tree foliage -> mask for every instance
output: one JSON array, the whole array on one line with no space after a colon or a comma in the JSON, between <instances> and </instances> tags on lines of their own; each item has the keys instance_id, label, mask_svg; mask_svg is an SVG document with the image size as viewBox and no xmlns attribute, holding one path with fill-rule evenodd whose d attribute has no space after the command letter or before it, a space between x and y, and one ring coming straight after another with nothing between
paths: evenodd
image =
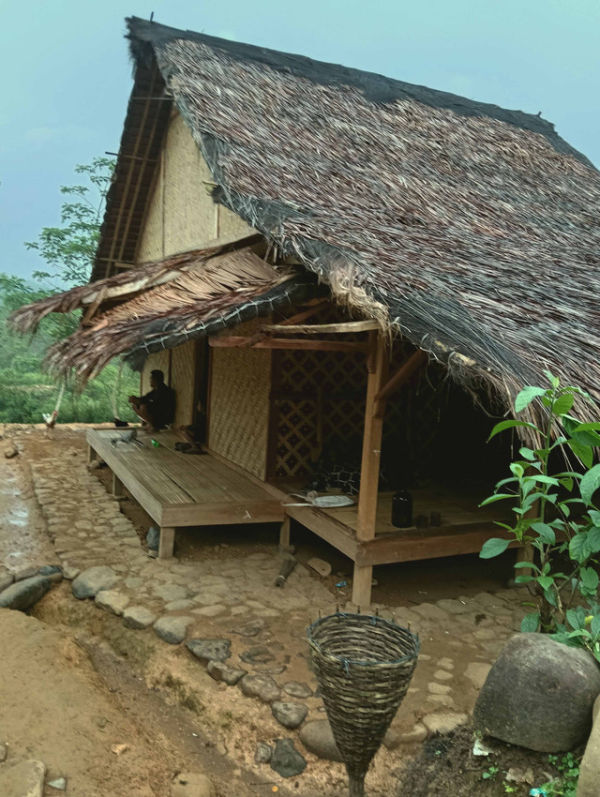
<instances>
[{"instance_id":1,"label":"tree foliage","mask_svg":"<svg viewBox=\"0 0 600 797\"><path fill-rule=\"evenodd\" d=\"M79 314L52 314L43 320L35 335L27 337L12 332L6 325L6 320L12 311L23 305L39 300L54 292L85 283L89 278L104 209L106 193L110 184L114 163L113 159L97 158L90 164L77 166L75 171L86 178L86 184L60 187L61 194L69 198L61 206L61 226L43 228L36 241L25 243L27 249L37 251L47 265L47 270L34 272L36 285L14 275L0 274L0 326L3 330L0 340L0 422L25 423L40 423L44 414L54 411L58 388L56 381L44 371L43 362L46 348L74 332L79 322ZM119 365L112 363L81 392L74 384L67 384L59 416L59 422L98 422L111 420L113 416L114 390L119 371ZM139 377L128 368L124 368L121 382L121 396L138 392ZM134 419L125 400L119 400L116 407L125 419Z\"/></svg>"}]
</instances>

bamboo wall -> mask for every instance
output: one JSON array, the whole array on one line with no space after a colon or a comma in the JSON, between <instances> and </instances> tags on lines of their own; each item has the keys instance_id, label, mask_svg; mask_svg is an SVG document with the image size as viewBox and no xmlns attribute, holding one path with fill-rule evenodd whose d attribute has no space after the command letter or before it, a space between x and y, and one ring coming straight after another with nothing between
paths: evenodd
<instances>
[{"instance_id":1,"label":"bamboo wall","mask_svg":"<svg viewBox=\"0 0 600 797\"><path fill-rule=\"evenodd\" d=\"M214 203L210 194L213 178L185 123L178 113L171 119L148 208L143 231L138 245L137 262L143 263L223 240L230 240L243 237L252 232L251 228L241 219L230 211ZM194 411L196 368L195 343L187 343L171 351L154 354L147 359L142 378L142 394L149 390L149 373L157 367L164 371L166 379L177 393L176 425L187 425L193 422Z\"/></svg>"},{"instance_id":2,"label":"bamboo wall","mask_svg":"<svg viewBox=\"0 0 600 797\"><path fill-rule=\"evenodd\" d=\"M261 479L266 479L268 429L269 423L269 402L272 352L268 350L213 348L211 352L211 373L209 405L209 422L208 443L210 448ZM260 322L251 322L236 327L235 334L251 334Z\"/></svg>"},{"instance_id":3,"label":"bamboo wall","mask_svg":"<svg viewBox=\"0 0 600 797\"><path fill-rule=\"evenodd\" d=\"M182 117L178 114L172 117L168 130L147 212L144 228L138 245L137 262L141 263L204 246L222 239L241 238L253 231L243 220L227 209L214 203L210 194L213 178Z\"/></svg>"}]
</instances>

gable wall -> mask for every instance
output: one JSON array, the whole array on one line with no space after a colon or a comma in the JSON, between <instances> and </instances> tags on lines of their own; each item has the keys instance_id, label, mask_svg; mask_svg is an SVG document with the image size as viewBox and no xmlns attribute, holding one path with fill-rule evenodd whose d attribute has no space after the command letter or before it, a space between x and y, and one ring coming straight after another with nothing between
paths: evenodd
<instances>
[{"instance_id":1,"label":"gable wall","mask_svg":"<svg viewBox=\"0 0 600 797\"><path fill-rule=\"evenodd\" d=\"M253 231L243 220L227 209L214 203L210 194L212 176L182 117L178 114L171 118L144 225L138 246L137 263L143 263L226 239L248 235Z\"/></svg>"},{"instance_id":2,"label":"gable wall","mask_svg":"<svg viewBox=\"0 0 600 797\"><path fill-rule=\"evenodd\" d=\"M214 203L210 194L212 176L181 116L177 114L171 120L138 248L137 263L143 263L224 240L231 240L251 234L252 230L243 220L227 209ZM216 451L259 477L264 478L266 463L266 443L269 407L268 397L271 353L214 348L211 352L213 381L210 392L211 400L208 431L210 446ZM191 342L170 351L161 352L148 356L142 378L142 392L149 390L149 374L154 367L163 370L177 397L175 425L186 425L192 423L197 360L195 344Z\"/></svg>"}]
</instances>

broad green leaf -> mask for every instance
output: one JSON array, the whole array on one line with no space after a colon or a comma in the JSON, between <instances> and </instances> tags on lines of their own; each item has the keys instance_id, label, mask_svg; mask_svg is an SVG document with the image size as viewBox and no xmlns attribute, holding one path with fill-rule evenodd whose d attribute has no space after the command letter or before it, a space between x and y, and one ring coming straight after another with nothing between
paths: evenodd
<instances>
[{"instance_id":1,"label":"broad green leaf","mask_svg":"<svg viewBox=\"0 0 600 797\"><path fill-rule=\"evenodd\" d=\"M569 555L574 561L581 562L585 561L586 557L585 545L586 541L586 535L582 533L578 533L572 538L569 544Z\"/></svg>"},{"instance_id":2,"label":"broad green leaf","mask_svg":"<svg viewBox=\"0 0 600 797\"><path fill-rule=\"evenodd\" d=\"M534 577L530 575L519 575L514 578L515 583L529 583L534 580Z\"/></svg>"},{"instance_id":3,"label":"broad green leaf","mask_svg":"<svg viewBox=\"0 0 600 797\"><path fill-rule=\"evenodd\" d=\"M537 432L538 430L534 424L513 419L500 422L494 426L488 438L488 442L499 433L507 429L522 427L526 427L532 429Z\"/></svg>"},{"instance_id":4,"label":"broad green leaf","mask_svg":"<svg viewBox=\"0 0 600 797\"><path fill-rule=\"evenodd\" d=\"M534 451L529 448L525 447L521 447L519 450L519 454L525 459L531 462L536 459L536 455Z\"/></svg>"},{"instance_id":5,"label":"broad green leaf","mask_svg":"<svg viewBox=\"0 0 600 797\"><path fill-rule=\"evenodd\" d=\"M593 509L589 509L588 513L592 521L595 525L596 526L600 527L600 511Z\"/></svg>"},{"instance_id":6,"label":"broad green leaf","mask_svg":"<svg viewBox=\"0 0 600 797\"><path fill-rule=\"evenodd\" d=\"M600 422L594 422L590 423L582 423L577 425L572 431L575 432L596 431L600 431Z\"/></svg>"},{"instance_id":7,"label":"broad green leaf","mask_svg":"<svg viewBox=\"0 0 600 797\"><path fill-rule=\"evenodd\" d=\"M574 454L587 468L591 468L593 464L593 452L591 448L582 445L572 438L568 440L567 444Z\"/></svg>"},{"instance_id":8,"label":"broad green leaf","mask_svg":"<svg viewBox=\"0 0 600 797\"><path fill-rule=\"evenodd\" d=\"M571 492L573 488L574 482L573 478L568 477L567 478L561 479L559 481L561 486L569 492Z\"/></svg>"},{"instance_id":9,"label":"broad green leaf","mask_svg":"<svg viewBox=\"0 0 600 797\"><path fill-rule=\"evenodd\" d=\"M600 552L600 527L592 527L587 534L586 543L585 547L588 555L592 555Z\"/></svg>"},{"instance_id":10,"label":"broad green leaf","mask_svg":"<svg viewBox=\"0 0 600 797\"><path fill-rule=\"evenodd\" d=\"M598 433L591 431L576 431L576 430L571 433L572 438L577 441L577 443L583 446L594 447L598 447L600 444L600 436Z\"/></svg>"},{"instance_id":11,"label":"broad green leaf","mask_svg":"<svg viewBox=\"0 0 600 797\"><path fill-rule=\"evenodd\" d=\"M600 464L597 464L585 473L580 484L580 489L581 497L588 506L592 503L592 498L595 492L600 486Z\"/></svg>"},{"instance_id":12,"label":"broad green leaf","mask_svg":"<svg viewBox=\"0 0 600 797\"><path fill-rule=\"evenodd\" d=\"M573 405L574 401L574 396L571 394L563 394L554 402L553 407L553 411L555 415L564 415L569 412Z\"/></svg>"},{"instance_id":13,"label":"broad green leaf","mask_svg":"<svg viewBox=\"0 0 600 797\"><path fill-rule=\"evenodd\" d=\"M566 613L566 619L569 624L572 628L577 630L580 629L585 622L585 618L583 618L583 623L577 610L573 609L569 609Z\"/></svg>"},{"instance_id":14,"label":"broad green leaf","mask_svg":"<svg viewBox=\"0 0 600 797\"><path fill-rule=\"evenodd\" d=\"M516 462L512 462L509 467L511 471L517 478L521 478L523 475L525 470L523 466Z\"/></svg>"},{"instance_id":15,"label":"broad green leaf","mask_svg":"<svg viewBox=\"0 0 600 797\"><path fill-rule=\"evenodd\" d=\"M554 580L552 576L542 575L544 576L538 576L536 580L544 590L546 590L554 584Z\"/></svg>"},{"instance_id":16,"label":"broad green leaf","mask_svg":"<svg viewBox=\"0 0 600 797\"><path fill-rule=\"evenodd\" d=\"M521 632L535 632L539 629L540 616L538 612L526 614L521 623Z\"/></svg>"},{"instance_id":17,"label":"broad green leaf","mask_svg":"<svg viewBox=\"0 0 600 797\"><path fill-rule=\"evenodd\" d=\"M533 530L538 534L540 538L545 544L552 545L556 543L556 537L554 529L549 526L548 524L540 522L536 522L531 525L531 529Z\"/></svg>"},{"instance_id":18,"label":"broad green leaf","mask_svg":"<svg viewBox=\"0 0 600 797\"><path fill-rule=\"evenodd\" d=\"M525 409L534 399L546 395L547 391L543 388L531 386L527 386L520 391L515 400L515 411L518 413Z\"/></svg>"},{"instance_id":19,"label":"broad green leaf","mask_svg":"<svg viewBox=\"0 0 600 797\"><path fill-rule=\"evenodd\" d=\"M553 607L557 607L557 598L555 590L551 589L552 588L548 588L544 590L544 596L547 602Z\"/></svg>"},{"instance_id":20,"label":"broad green leaf","mask_svg":"<svg viewBox=\"0 0 600 797\"><path fill-rule=\"evenodd\" d=\"M482 507L497 501L506 499L510 498L515 499L517 496L514 494L495 494L490 496L480 503L478 507Z\"/></svg>"},{"instance_id":21,"label":"broad green leaf","mask_svg":"<svg viewBox=\"0 0 600 797\"><path fill-rule=\"evenodd\" d=\"M532 562L519 561L521 562L517 562L513 565L515 569L516 568L529 568L535 570L539 572L539 567Z\"/></svg>"},{"instance_id":22,"label":"broad green leaf","mask_svg":"<svg viewBox=\"0 0 600 797\"><path fill-rule=\"evenodd\" d=\"M554 389L558 389L559 385L560 385L560 381L559 377L554 376L547 368L543 372L548 379Z\"/></svg>"},{"instance_id":23,"label":"broad green leaf","mask_svg":"<svg viewBox=\"0 0 600 797\"><path fill-rule=\"evenodd\" d=\"M485 559L492 558L501 554L507 549L511 541L507 539L495 538L491 538L484 543L480 552L479 557Z\"/></svg>"},{"instance_id":24,"label":"broad green leaf","mask_svg":"<svg viewBox=\"0 0 600 797\"><path fill-rule=\"evenodd\" d=\"M541 474L535 474L525 477L528 480L532 480L536 482L558 486L559 482L555 477L548 476Z\"/></svg>"},{"instance_id":25,"label":"broad green leaf","mask_svg":"<svg viewBox=\"0 0 600 797\"><path fill-rule=\"evenodd\" d=\"M594 616L591 622L590 627L591 634L595 637L600 635L600 614Z\"/></svg>"},{"instance_id":26,"label":"broad green leaf","mask_svg":"<svg viewBox=\"0 0 600 797\"><path fill-rule=\"evenodd\" d=\"M591 568L587 567L585 568L581 568L580 572L580 576L582 584L587 591L591 592L595 592L598 586L600 580L597 572Z\"/></svg>"}]
</instances>

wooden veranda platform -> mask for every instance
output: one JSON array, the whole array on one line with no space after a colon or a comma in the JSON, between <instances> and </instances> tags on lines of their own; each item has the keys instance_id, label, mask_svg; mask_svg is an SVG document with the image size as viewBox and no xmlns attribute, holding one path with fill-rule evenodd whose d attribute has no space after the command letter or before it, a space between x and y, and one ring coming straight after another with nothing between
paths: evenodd
<instances>
[{"instance_id":1,"label":"wooden veranda platform","mask_svg":"<svg viewBox=\"0 0 600 797\"><path fill-rule=\"evenodd\" d=\"M476 497L436 489L413 491L413 517L421 515L429 518L432 511L441 514L441 525L421 528L413 527L398 529L391 525L391 511L392 493L380 493L378 497L375 536L368 540L360 540L359 533L358 505L334 509L289 505L296 499L290 498L284 508L288 517L298 522L353 560L354 564L353 601L364 608L370 604L372 566L445 557L479 552L484 542L491 537L503 537L503 531L493 521L501 519L497 504L478 510ZM289 523L282 526L282 545L289 545ZM368 584L362 577L365 571L368 575ZM515 542L508 547L517 547Z\"/></svg>"},{"instance_id":2,"label":"wooden veranda platform","mask_svg":"<svg viewBox=\"0 0 600 797\"><path fill-rule=\"evenodd\" d=\"M275 496L249 475L243 474L209 454L184 454L173 450L178 439L174 434L164 431L154 436L159 443L158 448L152 445L152 436L138 430L138 442L122 442L129 430L87 430L87 441L91 457L96 456L103 460L113 472L113 488L116 495L123 485L160 527L159 557L165 558L173 555L174 537L176 527L281 522L284 516L280 498Z\"/></svg>"}]
</instances>

